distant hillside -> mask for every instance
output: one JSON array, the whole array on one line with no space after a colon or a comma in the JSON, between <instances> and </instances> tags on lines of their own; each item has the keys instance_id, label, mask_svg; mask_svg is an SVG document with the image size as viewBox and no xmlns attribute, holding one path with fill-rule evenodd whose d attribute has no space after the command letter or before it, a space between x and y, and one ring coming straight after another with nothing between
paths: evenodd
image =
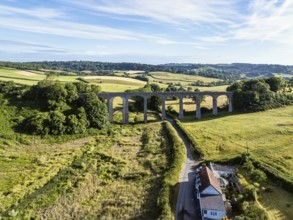
<instances>
[{"instance_id":1,"label":"distant hillside","mask_svg":"<svg viewBox=\"0 0 293 220\"><path fill-rule=\"evenodd\" d=\"M27 69L34 70L46 69L53 70L63 71L64 74L68 73L72 74L72 72L81 75L89 74L94 75L108 75L112 74L112 71L119 70L125 71L132 70L147 71L145 72L156 71L161 71L192 75L196 75L227 80L234 80L259 77L270 77L274 75L280 75L287 78L293 77L293 66L289 66L273 64L253 64L243 63L221 64L203 64L181 63L174 63L158 65L154 65L137 63L121 63L103 62L81 61L46 61L42 62L0 62L0 67L6 67L27 70Z\"/></svg>"},{"instance_id":2,"label":"distant hillside","mask_svg":"<svg viewBox=\"0 0 293 220\"><path fill-rule=\"evenodd\" d=\"M209 77L208 76L212 77L221 78L229 77L234 78L243 78L266 77L270 77L276 74L280 75L285 74L293 77L293 66L289 66L273 64L253 64L243 63L221 64L179 64L173 63L175 64L166 64L162 65L166 70L173 71L190 74L196 74Z\"/></svg>"}]
</instances>

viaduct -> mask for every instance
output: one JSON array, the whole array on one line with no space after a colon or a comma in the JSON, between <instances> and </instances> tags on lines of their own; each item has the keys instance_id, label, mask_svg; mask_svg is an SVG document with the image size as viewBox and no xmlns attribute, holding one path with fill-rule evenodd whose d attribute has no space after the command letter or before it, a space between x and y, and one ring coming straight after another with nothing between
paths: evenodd
<instances>
[{"instance_id":1,"label":"viaduct","mask_svg":"<svg viewBox=\"0 0 293 220\"><path fill-rule=\"evenodd\" d=\"M195 97L196 103L196 118L199 119L201 118L200 101L203 96L211 96L213 99L213 115L218 115L217 102L217 98L222 95L227 96L229 104L229 112L232 112L232 98L233 92L104 92L102 93L97 93L97 96L105 98L107 101L110 122L114 121L113 120L113 100L117 97L121 97L123 101L123 123L127 124L129 119L128 116L128 100L133 97L138 96L144 98L144 122L147 123L147 99L153 96L160 97L162 100L162 120L166 119L165 101L169 97L179 97L179 119L183 119L183 98L190 97Z\"/></svg>"}]
</instances>

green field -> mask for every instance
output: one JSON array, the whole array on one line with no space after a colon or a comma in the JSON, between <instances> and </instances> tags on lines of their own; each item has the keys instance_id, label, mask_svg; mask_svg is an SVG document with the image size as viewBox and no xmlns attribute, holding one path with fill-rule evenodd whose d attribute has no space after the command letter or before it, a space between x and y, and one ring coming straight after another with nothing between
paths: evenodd
<instances>
[{"instance_id":1,"label":"green field","mask_svg":"<svg viewBox=\"0 0 293 220\"><path fill-rule=\"evenodd\" d=\"M184 98L183 101L183 107L184 111L188 112L195 111L196 109L196 105L194 100L190 98ZM166 107L171 106L173 110L175 110L178 114L179 112L179 100L166 100ZM212 101L213 101L211 96L206 96L204 100L204 101L201 102L201 107L206 107L204 108L212 109ZM220 107L227 105L228 101L227 97L225 96L219 96L217 100L217 106Z\"/></svg>"},{"instance_id":2,"label":"green field","mask_svg":"<svg viewBox=\"0 0 293 220\"><path fill-rule=\"evenodd\" d=\"M45 72L35 71L27 71L12 69L0 69L0 80L5 81L13 81L16 83L28 85L32 85L36 84L40 81L44 80L46 77ZM79 77L75 76L54 76L54 79L57 80L64 82L71 82L78 81L77 78Z\"/></svg>"},{"instance_id":3,"label":"green field","mask_svg":"<svg viewBox=\"0 0 293 220\"><path fill-rule=\"evenodd\" d=\"M198 86L191 86L190 84L195 82L198 81L203 81L204 83L208 83L212 82L221 81L220 79L215 78L211 78L194 75L179 74L167 72L149 72L146 76L149 80L150 83L154 83L158 84L162 88L166 88L170 82L171 83L172 83L178 87L181 86L186 87L184 88L190 87L193 89L199 88L201 92L202 91L225 91L225 90L227 86L208 87ZM128 76L133 78L137 76L141 76L143 75L142 71L130 71L120 72L116 71L114 75L121 76L125 76L125 72L126 72Z\"/></svg>"},{"instance_id":4,"label":"green field","mask_svg":"<svg viewBox=\"0 0 293 220\"><path fill-rule=\"evenodd\" d=\"M293 106L289 106L284 108L255 113L233 115L226 113L221 113L219 117L205 116L201 121L194 121L194 119L186 119L180 123L181 125L197 148L204 154L204 159L210 161L210 160L219 161L228 160L240 156L248 151L252 158L267 168L276 175L289 181L293 179ZM259 192L261 205L267 210L271 219L293 219L292 207L293 197L291 193L280 188L274 186L275 182L270 182L271 192Z\"/></svg>"},{"instance_id":5,"label":"green field","mask_svg":"<svg viewBox=\"0 0 293 220\"><path fill-rule=\"evenodd\" d=\"M147 83L142 81L136 80L131 78L110 76L100 76L93 79L89 79L88 82L100 85L102 89L102 91L107 92L123 92L129 89L137 89L142 87ZM35 85L40 81L46 78L45 72L37 71L25 71L13 69L0 69L0 81L13 81L16 83L28 85ZM63 82L77 82L80 76L54 76L54 79ZM88 76L83 78L90 77Z\"/></svg>"},{"instance_id":6,"label":"green field","mask_svg":"<svg viewBox=\"0 0 293 220\"><path fill-rule=\"evenodd\" d=\"M0 69L0 80L3 81L13 81L16 83L24 84L29 85L33 85L38 83L38 81L45 79L45 75L35 73L27 71L18 70L12 69Z\"/></svg>"},{"instance_id":7,"label":"green field","mask_svg":"<svg viewBox=\"0 0 293 220\"><path fill-rule=\"evenodd\" d=\"M57 75L53 78L62 82L77 82L79 77L84 78L90 83L99 84L104 92L122 92L131 89L131 90L140 88L144 86L146 82L127 77L123 77L125 72L121 71L115 71L115 76L79 76L75 75L71 76L58 76L58 70ZM204 82L208 82L219 81L218 79L209 78L198 76L187 75L181 74L176 74L165 72L150 72L152 77L148 76L151 83L156 83L160 85L160 87L165 88L167 87L169 83L179 84L186 88L189 86L194 90L199 87L200 91L225 91L227 86L205 87L191 86L190 83L200 80ZM45 79L47 70L41 71L25 71L13 69L3 68L0 71L0 80L5 81L13 81L16 83L28 85L35 85L40 81ZM141 75L141 73L131 72L129 74L130 77L134 77L137 75Z\"/></svg>"},{"instance_id":8,"label":"green field","mask_svg":"<svg viewBox=\"0 0 293 220\"><path fill-rule=\"evenodd\" d=\"M185 87L185 88L190 87L193 89L198 88L202 91L206 91L206 87L191 86L190 84L195 82L198 81L202 81L206 83L218 81L221 81L218 79L214 78L210 78L199 76L194 75L178 74L167 72L150 72L148 77L151 83L156 83L160 85L160 87L165 88L167 87L169 83L173 83L175 85L179 85Z\"/></svg>"},{"instance_id":9,"label":"green field","mask_svg":"<svg viewBox=\"0 0 293 220\"><path fill-rule=\"evenodd\" d=\"M289 107L262 112L246 114L230 115L223 114L222 117L208 117L198 121L190 121L186 120L181 123L189 135L193 137L197 146L204 154L206 160L218 160L236 157L247 151L247 146L250 154L256 159L275 168L289 179L293 178L293 120L293 106L289 106Z\"/></svg>"},{"instance_id":10,"label":"green field","mask_svg":"<svg viewBox=\"0 0 293 220\"><path fill-rule=\"evenodd\" d=\"M272 220L278 219L283 220L292 219L293 213L292 205L293 203L293 198L292 194L278 187L274 186L270 186L271 190L270 192L261 192L259 196L259 200L264 208L267 210L269 215Z\"/></svg>"},{"instance_id":11,"label":"green field","mask_svg":"<svg viewBox=\"0 0 293 220\"><path fill-rule=\"evenodd\" d=\"M169 82L177 83L181 83L185 85L199 80L205 82L210 82L221 81L218 79L214 78L210 78L194 75L179 74L167 72L151 72L149 73L151 81L157 82L161 81L164 83L171 83Z\"/></svg>"},{"instance_id":12,"label":"green field","mask_svg":"<svg viewBox=\"0 0 293 220\"><path fill-rule=\"evenodd\" d=\"M146 82L131 78L124 77L110 76L84 76L86 77L81 77L83 78L89 82L92 83L97 84L102 87L102 91L107 92L123 92L126 90L131 90L140 88L145 86Z\"/></svg>"}]
</instances>

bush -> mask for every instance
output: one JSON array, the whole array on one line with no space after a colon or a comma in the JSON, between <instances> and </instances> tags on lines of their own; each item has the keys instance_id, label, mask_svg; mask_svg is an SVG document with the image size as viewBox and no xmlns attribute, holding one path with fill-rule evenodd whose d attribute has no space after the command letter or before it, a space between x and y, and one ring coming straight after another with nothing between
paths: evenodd
<instances>
[{"instance_id":1,"label":"bush","mask_svg":"<svg viewBox=\"0 0 293 220\"><path fill-rule=\"evenodd\" d=\"M251 180L255 181L264 182L267 180L267 176L266 175L262 170L258 169L254 166L253 162L249 156L246 156L245 160L245 164L244 162L243 167L247 172Z\"/></svg>"},{"instance_id":2,"label":"bush","mask_svg":"<svg viewBox=\"0 0 293 220\"><path fill-rule=\"evenodd\" d=\"M50 112L49 112L47 125L49 130L49 132L50 134L59 135L64 133L65 131L65 120L66 118L64 114L58 111L52 111Z\"/></svg>"},{"instance_id":3,"label":"bush","mask_svg":"<svg viewBox=\"0 0 293 220\"><path fill-rule=\"evenodd\" d=\"M66 121L66 133L71 134L75 134L80 133L79 128L79 122L76 116L77 115L72 114L72 115L67 116Z\"/></svg>"},{"instance_id":4,"label":"bush","mask_svg":"<svg viewBox=\"0 0 293 220\"><path fill-rule=\"evenodd\" d=\"M48 115L45 113L37 113L37 114L31 117L24 121L24 127L27 132L34 134L45 134L45 127L48 120Z\"/></svg>"},{"instance_id":5,"label":"bush","mask_svg":"<svg viewBox=\"0 0 293 220\"><path fill-rule=\"evenodd\" d=\"M89 122L91 127L93 127L101 129L105 127L108 123L109 116L106 104L99 99L94 93L88 93L83 101L83 105Z\"/></svg>"}]
</instances>

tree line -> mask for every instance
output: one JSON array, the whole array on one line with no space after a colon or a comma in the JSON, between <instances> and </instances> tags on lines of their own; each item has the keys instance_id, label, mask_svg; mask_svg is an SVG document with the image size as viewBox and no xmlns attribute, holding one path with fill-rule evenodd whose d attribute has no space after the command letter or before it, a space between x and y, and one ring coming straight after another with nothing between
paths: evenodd
<instances>
[{"instance_id":1,"label":"tree line","mask_svg":"<svg viewBox=\"0 0 293 220\"><path fill-rule=\"evenodd\" d=\"M259 79L244 80L234 83L226 89L233 92L233 106L235 110L242 111L262 111L266 110L280 107L293 104L293 97L291 85L286 81L283 78L274 76L269 78Z\"/></svg>"},{"instance_id":2,"label":"tree line","mask_svg":"<svg viewBox=\"0 0 293 220\"><path fill-rule=\"evenodd\" d=\"M28 70L39 70L43 69L52 70L58 70L63 75L74 73L78 75L87 75L86 71L91 71L90 74L99 75L113 75L115 70L136 70L148 72L153 71L164 71L173 73L195 75L213 78L218 78L224 80L234 81L247 78L266 77L271 77L275 74L286 74L293 77L293 66L270 64L253 64L243 63L221 64L202 64L176 63L156 65L136 63L130 63L124 62L120 63L106 62L80 61L44 61L42 62L0 62L0 67L4 67Z\"/></svg>"},{"instance_id":3,"label":"tree line","mask_svg":"<svg viewBox=\"0 0 293 220\"><path fill-rule=\"evenodd\" d=\"M25 108L29 110L22 111L23 115L18 116L18 121L17 130L31 134L39 134L43 135L48 134L56 135L69 134L75 134L84 133L89 128L103 129L108 123L108 113L106 104L104 100L96 96L95 93L101 90L99 86L86 84L81 82L67 83L65 84L57 81L49 80L44 80L35 85L30 87L17 85L13 82L0 82L0 91L1 99L11 100L12 103L21 109ZM81 97L80 93L86 94Z\"/></svg>"}]
</instances>

